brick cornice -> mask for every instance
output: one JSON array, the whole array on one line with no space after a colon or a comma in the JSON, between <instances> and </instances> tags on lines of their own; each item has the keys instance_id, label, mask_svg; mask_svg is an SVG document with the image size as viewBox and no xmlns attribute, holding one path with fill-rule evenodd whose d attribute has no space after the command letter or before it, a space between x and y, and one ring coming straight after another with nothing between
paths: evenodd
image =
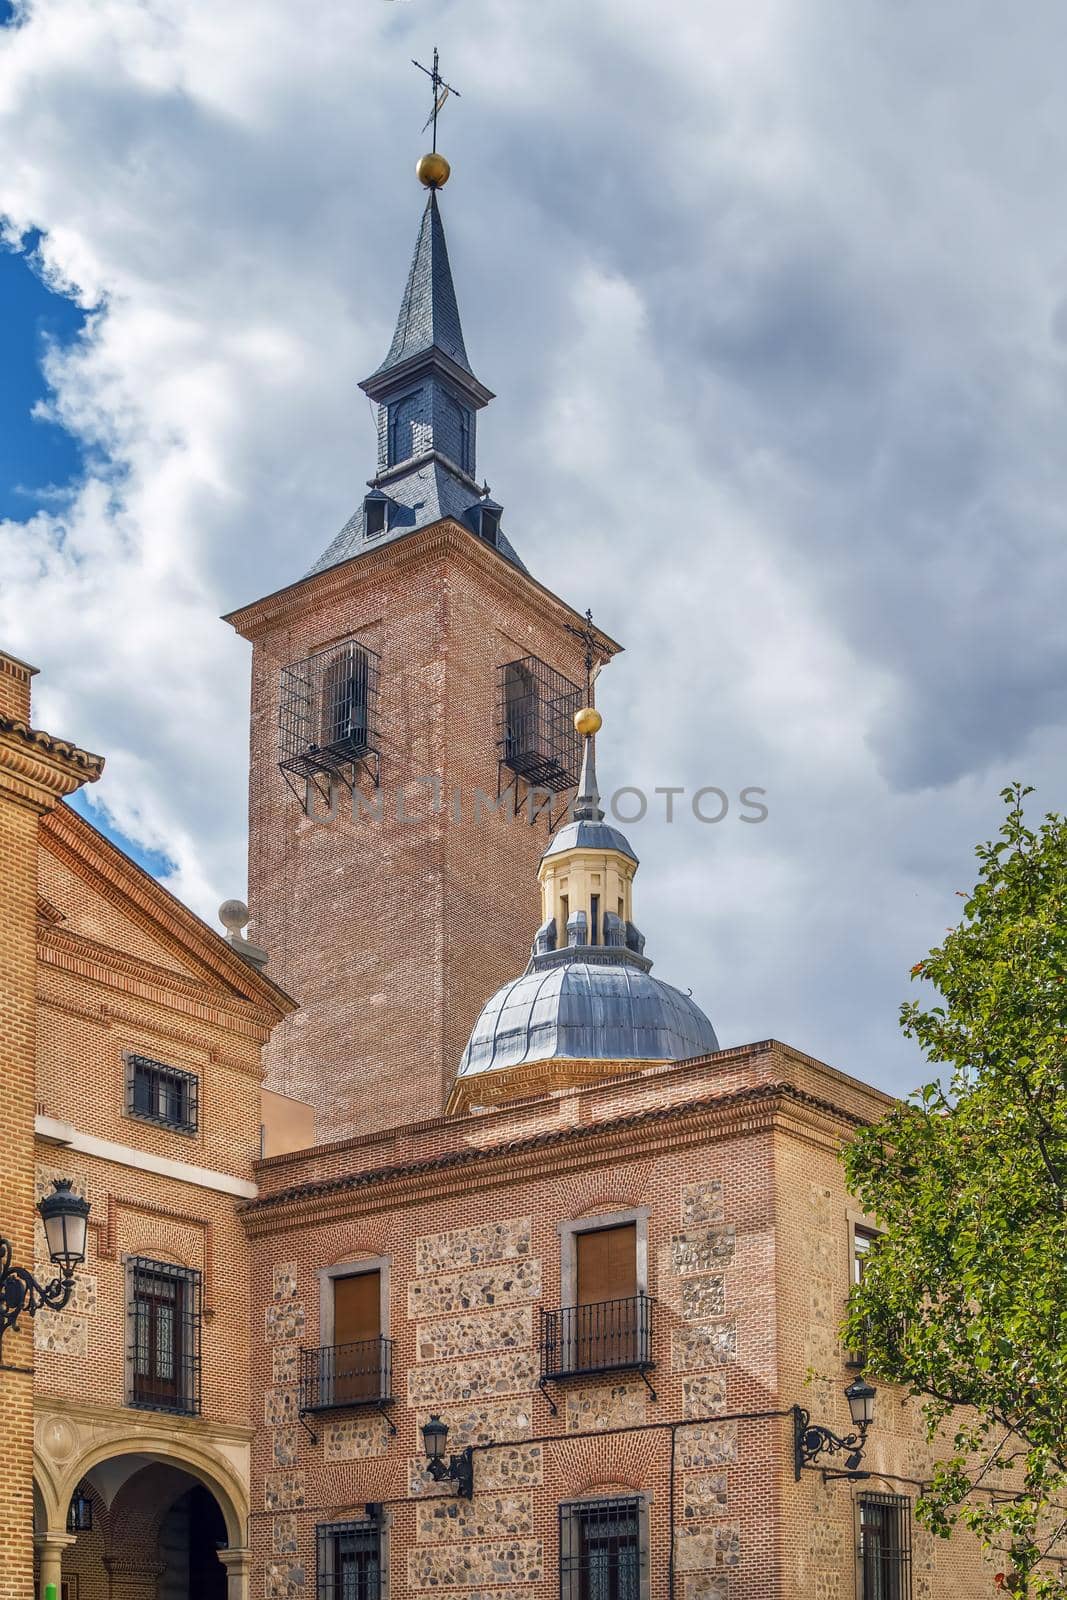
<instances>
[{"instance_id":1,"label":"brick cornice","mask_svg":"<svg viewBox=\"0 0 1067 1600\"><path fill-rule=\"evenodd\" d=\"M103 769L103 759L33 727L17 718L0 714L0 790L17 803L43 811L55 806L58 800L99 777Z\"/></svg>"},{"instance_id":2,"label":"brick cornice","mask_svg":"<svg viewBox=\"0 0 1067 1600\"><path fill-rule=\"evenodd\" d=\"M234 611L224 617L243 637L253 640L307 612L319 610L362 580L436 559L443 553L455 555L501 595L556 612L561 623L585 625L585 618L554 593L448 517L373 550L369 550ZM606 661L624 648L600 629L594 629L602 659Z\"/></svg>"},{"instance_id":3,"label":"brick cornice","mask_svg":"<svg viewBox=\"0 0 1067 1600\"><path fill-rule=\"evenodd\" d=\"M256 1235L322 1219L324 1202L329 1202L329 1220L395 1208L412 1199L424 1199L430 1182L435 1199L498 1185L502 1178L519 1182L592 1165L701 1144L709 1138L731 1138L787 1128L834 1147L864 1120L787 1082L773 1082L672 1106L642 1111L603 1122L558 1129L474 1150L466 1147L423 1160L314 1181L264 1196L239 1208L250 1233Z\"/></svg>"},{"instance_id":4,"label":"brick cornice","mask_svg":"<svg viewBox=\"0 0 1067 1600\"><path fill-rule=\"evenodd\" d=\"M202 1054L212 1064L242 1072L262 1082L263 1070L258 1049L268 1035L265 1027L213 1017L209 1009L206 1013L200 1008L177 1006L199 1022L203 1022L248 1039L258 1047L253 1061L242 1060L206 1045L202 1032L189 1032L167 1026L154 1016L149 1026L143 1017L118 1010L106 1002L97 1005L77 1004L48 992L43 985L38 988L37 999L39 1005L106 1030L120 1028L141 1041L148 1032L152 1039L165 1039L193 1052L195 1060Z\"/></svg>"},{"instance_id":5,"label":"brick cornice","mask_svg":"<svg viewBox=\"0 0 1067 1600\"><path fill-rule=\"evenodd\" d=\"M206 979L230 991L225 997L215 994L216 1003L237 1004L243 1000L249 1008L274 1022L297 1008L296 1003L275 984L248 964L201 920L69 807L59 806L45 817L40 834L42 845L105 900L185 962L200 969Z\"/></svg>"},{"instance_id":6,"label":"brick cornice","mask_svg":"<svg viewBox=\"0 0 1067 1600\"><path fill-rule=\"evenodd\" d=\"M258 1041L267 1039L270 1026L263 1020L263 1008L238 996L221 992L203 980L148 962L58 925L38 924L38 957L41 962L75 974L114 990L154 1002L162 1001L169 1007Z\"/></svg>"}]
</instances>

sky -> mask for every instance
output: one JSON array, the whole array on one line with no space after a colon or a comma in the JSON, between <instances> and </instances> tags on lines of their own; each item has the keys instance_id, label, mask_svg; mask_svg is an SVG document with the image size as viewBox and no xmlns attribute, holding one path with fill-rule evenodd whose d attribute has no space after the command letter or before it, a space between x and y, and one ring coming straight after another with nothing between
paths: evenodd
<instances>
[{"instance_id":1,"label":"sky","mask_svg":"<svg viewBox=\"0 0 1067 1600\"><path fill-rule=\"evenodd\" d=\"M998 828L1005 783L1032 782L1035 815L1063 804L1067 553L1067 105L1061 91L1063 10L1050 0L1015 9L984 1L675 0L668 11L632 0L322 0L314 8L251 0L21 0L0 30L0 435L0 644L36 665L35 722L108 757L87 810L209 921L221 898L244 894L248 651L219 615L300 577L350 515L375 464L372 419L356 385L386 352L423 203L412 169L424 146L425 80L409 63L441 46L443 75L462 91L443 111L440 142L454 169L442 203L469 356L497 398L479 420L479 463L530 570L627 646L598 682L603 786L763 788L767 821L698 823L683 798L668 825L661 797L628 833L642 861L635 906L659 975L693 991L726 1045L772 1036L901 1093L927 1071L896 1022L912 966L958 918L977 843Z\"/></svg>"}]
</instances>

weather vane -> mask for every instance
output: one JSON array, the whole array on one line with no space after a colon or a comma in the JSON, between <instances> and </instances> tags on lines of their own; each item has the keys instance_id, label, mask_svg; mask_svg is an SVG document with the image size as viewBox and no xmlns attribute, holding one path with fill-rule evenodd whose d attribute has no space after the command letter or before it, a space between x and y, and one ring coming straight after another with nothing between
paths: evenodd
<instances>
[{"instance_id":1,"label":"weather vane","mask_svg":"<svg viewBox=\"0 0 1067 1600\"><path fill-rule=\"evenodd\" d=\"M432 70L427 68L413 58L411 63L431 78L432 94L432 108L431 113L421 131L433 126L432 152L436 154L437 123L439 114L450 94L460 97L460 92L443 80L439 72L439 52L435 45Z\"/></svg>"}]
</instances>

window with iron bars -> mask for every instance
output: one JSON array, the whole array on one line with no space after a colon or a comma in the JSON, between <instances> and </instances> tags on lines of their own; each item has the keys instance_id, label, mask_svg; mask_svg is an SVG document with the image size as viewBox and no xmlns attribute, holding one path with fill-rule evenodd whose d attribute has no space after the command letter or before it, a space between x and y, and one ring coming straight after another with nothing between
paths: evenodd
<instances>
[{"instance_id":1,"label":"window with iron bars","mask_svg":"<svg viewBox=\"0 0 1067 1600\"><path fill-rule=\"evenodd\" d=\"M648 1593L648 1565L647 1510L640 1496L572 1502L560 1506L560 1600L646 1600Z\"/></svg>"},{"instance_id":2,"label":"window with iron bars","mask_svg":"<svg viewBox=\"0 0 1067 1600\"><path fill-rule=\"evenodd\" d=\"M377 749L375 722L380 675L380 657L357 640L348 640L284 668L281 675L279 711L279 763L283 770L305 778L337 770L351 762L358 761Z\"/></svg>"},{"instance_id":3,"label":"window with iron bars","mask_svg":"<svg viewBox=\"0 0 1067 1600\"><path fill-rule=\"evenodd\" d=\"M381 1516L377 1514L359 1520L317 1526L317 1600L379 1600L383 1593L382 1578L383 1561Z\"/></svg>"},{"instance_id":4,"label":"window with iron bars","mask_svg":"<svg viewBox=\"0 0 1067 1600\"><path fill-rule=\"evenodd\" d=\"M195 1074L140 1055L131 1054L126 1056L127 1076L127 1114L138 1119L157 1123L177 1131L192 1134L198 1129L198 1080Z\"/></svg>"},{"instance_id":5,"label":"window with iron bars","mask_svg":"<svg viewBox=\"0 0 1067 1600\"><path fill-rule=\"evenodd\" d=\"M582 697L579 688L538 658L530 657L504 664L499 670L498 705L498 747L502 764L533 785L558 793L577 784L581 765L581 741L573 724L573 717L580 708Z\"/></svg>"},{"instance_id":6,"label":"window with iron bars","mask_svg":"<svg viewBox=\"0 0 1067 1600\"><path fill-rule=\"evenodd\" d=\"M193 1415L199 1414L201 1393L201 1272L146 1258L127 1258L127 1404L139 1408Z\"/></svg>"},{"instance_id":7,"label":"window with iron bars","mask_svg":"<svg viewBox=\"0 0 1067 1600\"><path fill-rule=\"evenodd\" d=\"M869 1493L859 1497L859 1523L861 1600L911 1600L911 1534L910 1501L905 1497L888 1494Z\"/></svg>"}]
</instances>

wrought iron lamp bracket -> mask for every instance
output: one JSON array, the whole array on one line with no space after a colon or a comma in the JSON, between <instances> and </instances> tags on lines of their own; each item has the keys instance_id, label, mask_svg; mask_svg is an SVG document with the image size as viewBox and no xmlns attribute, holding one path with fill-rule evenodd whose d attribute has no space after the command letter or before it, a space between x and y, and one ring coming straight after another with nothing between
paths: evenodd
<instances>
[{"instance_id":1,"label":"wrought iron lamp bracket","mask_svg":"<svg viewBox=\"0 0 1067 1600\"><path fill-rule=\"evenodd\" d=\"M457 1496L469 1500L473 1498L473 1446L468 1446L461 1452L451 1454L447 1463L442 1459L431 1460L428 1464L428 1470L436 1482L452 1480Z\"/></svg>"},{"instance_id":2,"label":"wrought iron lamp bracket","mask_svg":"<svg viewBox=\"0 0 1067 1600\"><path fill-rule=\"evenodd\" d=\"M0 1354L4 1333L15 1328L23 1313L34 1317L40 1308L61 1310L68 1304L74 1289L74 1273L72 1268L63 1268L60 1276L43 1286L27 1269L14 1264L11 1242L0 1237Z\"/></svg>"},{"instance_id":3,"label":"wrought iron lamp bracket","mask_svg":"<svg viewBox=\"0 0 1067 1600\"><path fill-rule=\"evenodd\" d=\"M869 1425L865 1423L860 1425L857 1431L844 1436L838 1436L826 1427L811 1422L810 1412L796 1405L793 1409L794 1425L794 1461L795 1477L798 1482L803 1468L817 1465L819 1456L844 1454L846 1471L833 1474L823 1467L824 1480L834 1477L854 1478L860 1475L858 1471Z\"/></svg>"}]
</instances>

